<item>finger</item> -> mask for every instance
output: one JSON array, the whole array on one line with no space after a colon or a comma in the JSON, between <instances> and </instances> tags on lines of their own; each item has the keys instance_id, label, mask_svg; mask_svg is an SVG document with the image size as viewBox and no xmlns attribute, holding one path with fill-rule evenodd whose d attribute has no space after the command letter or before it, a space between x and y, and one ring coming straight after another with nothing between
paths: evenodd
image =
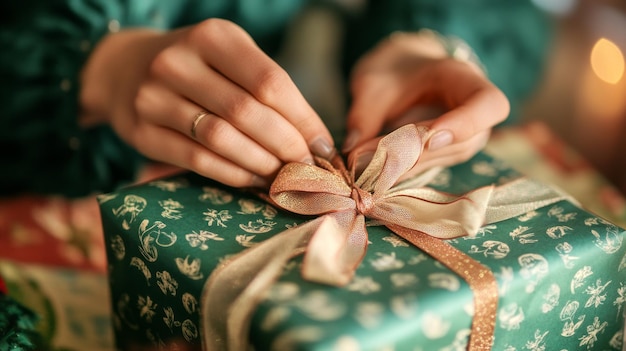
<instances>
[{"instance_id":1,"label":"finger","mask_svg":"<svg viewBox=\"0 0 626 351\"><path fill-rule=\"evenodd\" d=\"M412 176L434 167L449 167L467 161L485 147L490 135L490 130L479 132L479 133L470 138L465 140L434 151L428 150L424 150L419 160L414 168L401 178L406 179Z\"/></svg>"},{"instance_id":2,"label":"finger","mask_svg":"<svg viewBox=\"0 0 626 351\"><path fill-rule=\"evenodd\" d=\"M333 142L330 134L323 122L304 98L285 70L284 70L255 44L248 34L231 22L217 21L206 21L199 31L202 37L197 40L203 45L198 49L204 61L223 75L241 87L259 101L273 109L297 129L313 152L323 157L328 157L333 151ZM246 66L236 65L232 58L238 58L238 62L247 62ZM212 51L221 52L216 56ZM206 50L207 46L213 50Z\"/></svg>"},{"instance_id":3,"label":"finger","mask_svg":"<svg viewBox=\"0 0 626 351\"><path fill-rule=\"evenodd\" d=\"M196 56L184 50L171 50L162 55L161 61L156 69L157 73L172 90L223 118L284 162L298 161L303 162L310 162L312 157L306 142L295 126L273 109L263 104L239 86L208 66ZM182 66L179 62L186 62Z\"/></svg>"},{"instance_id":4,"label":"finger","mask_svg":"<svg viewBox=\"0 0 626 351\"><path fill-rule=\"evenodd\" d=\"M235 187L267 187L269 183L264 179L224 158L178 132L171 129L145 123L139 123L131 141L138 151L151 159L168 163L189 170L227 185Z\"/></svg>"},{"instance_id":5,"label":"finger","mask_svg":"<svg viewBox=\"0 0 626 351\"><path fill-rule=\"evenodd\" d=\"M387 123L382 131L383 134L387 134L407 124L418 124L430 127L435 119L444 113L445 109L438 105L421 104L412 107L398 117Z\"/></svg>"},{"instance_id":6,"label":"finger","mask_svg":"<svg viewBox=\"0 0 626 351\"><path fill-rule=\"evenodd\" d=\"M270 177L278 171L282 164L279 159L249 137L241 132L219 116L211 113L207 113L196 120L199 112L205 109L179 96L159 85L150 85L143 88L138 95L136 109L140 116L146 116L144 121L153 123L160 126L169 128L189 137L193 130L195 134L195 140L214 153L255 174L265 177Z\"/></svg>"},{"instance_id":7,"label":"finger","mask_svg":"<svg viewBox=\"0 0 626 351\"><path fill-rule=\"evenodd\" d=\"M201 120L196 129L196 139L209 149L223 157L244 168L254 173L266 178L273 177L278 171L283 163L276 157L222 118L212 114L210 114Z\"/></svg>"},{"instance_id":8,"label":"finger","mask_svg":"<svg viewBox=\"0 0 626 351\"><path fill-rule=\"evenodd\" d=\"M420 69L416 67L429 65L425 62L433 62L437 60L423 60L401 63L402 69L388 67L374 70L358 69L351 82L351 91L353 99L352 105L348 113L347 126L349 133L341 151L347 152L362 141L368 140L378 135L386 124L404 116L408 110L418 102L431 102L424 97L431 87L428 81L430 74L424 69ZM376 59L377 55L384 57L384 53L377 53L371 58Z\"/></svg>"},{"instance_id":9,"label":"finger","mask_svg":"<svg viewBox=\"0 0 626 351\"><path fill-rule=\"evenodd\" d=\"M352 98L353 100L347 115L347 124L348 134L342 148L342 152L349 152L362 141L371 139L377 136L381 130L388 116L388 112L399 97L401 87L388 75L370 75L357 78L351 82Z\"/></svg>"},{"instance_id":10,"label":"finger","mask_svg":"<svg viewBox=\"0 0 626 351\"><path fill-rule=\"evenodd\" d=\"M509 113L510 108L508 100L502 92L494 86L490 84L482 88L466 99L463 103L440 116L432 125L432 129L442 131L450 131L454 137L454 141L464 141L483 131L490 129L499 123L505 120Z\"/></svg>"},{"instance_id":11,"label":"finger","mask_svg":"<svg viewBox=\"0 0 626 351\"><path fill-rule=\"evenodd\" d=\"M432 125L432 129L451 132L454 142L466 140L483 131L491 128L506 119L510 111L509 102L505 95L492 83L476 71L474 67L458 60L448 59L434 66L430 81L426 82L430 87L430 93L440 97L445 104L448 111L440 116Z\"/></svg>"}]
</instances>

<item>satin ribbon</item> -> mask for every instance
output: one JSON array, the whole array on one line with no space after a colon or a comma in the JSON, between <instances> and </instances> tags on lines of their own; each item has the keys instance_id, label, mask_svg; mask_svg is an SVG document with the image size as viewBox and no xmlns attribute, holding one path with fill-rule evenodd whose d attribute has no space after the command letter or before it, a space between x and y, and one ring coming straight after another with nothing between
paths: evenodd
<instances>
[{"instance_id":1,"label":"satin ribbon","mask_svg":"<svg viewBox=\"0 0 626 351\"><path fill-rule=\"evenodd\" d=\"M247 350L250 318L264 294L281 273L285 263L294 256L303 254L302 277L307 280L341 287L349 282L365 254L368 240L365 222L366 217L383 225L444 264L468 283L474 295L474 313L468 350L491 350L498 299L496 279L490 270L442 240L468 235L473 237L482 225L513 217L564 199L563 195L553 189L524 178L499 187L488 186L477 189L461 196L450 195L426 187L435 172L429 172L398 184L399 179L416 164L430 135L426 128L407 125L381 139L371 162L355 181L355 161L358 155L351 155L352 165L348 171L339 155L330 161L319 159L316 165L291 163L284 166L270 188L269 197L276 206L299 214L320 216L315 219L284 231L222 262L214 271L205 285L201 301L201 321L203 332L203 349L209 351L232 351Z\"/></svg>"}]
</instances>

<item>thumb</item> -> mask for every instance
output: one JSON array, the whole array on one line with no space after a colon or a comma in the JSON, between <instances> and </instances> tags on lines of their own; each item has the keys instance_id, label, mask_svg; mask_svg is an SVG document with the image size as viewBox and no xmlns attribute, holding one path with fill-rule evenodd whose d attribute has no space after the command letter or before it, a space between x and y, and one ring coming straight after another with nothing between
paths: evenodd
<instances>
[{"instance_id":1,"label":"thumb","mask_svg":"<svg viewBox=\"0 0 626 351\"><path fill-rule=\"evenodd\" d=\"M342 152L347 153L363 142L371 139L377 136L382 129L398 97L397 87L394 89L392 85L386 84L366 84L366 82L358 82L353 85L353 100L347 115L347 135L342 147Z\"/></svg>"}]
</instances>

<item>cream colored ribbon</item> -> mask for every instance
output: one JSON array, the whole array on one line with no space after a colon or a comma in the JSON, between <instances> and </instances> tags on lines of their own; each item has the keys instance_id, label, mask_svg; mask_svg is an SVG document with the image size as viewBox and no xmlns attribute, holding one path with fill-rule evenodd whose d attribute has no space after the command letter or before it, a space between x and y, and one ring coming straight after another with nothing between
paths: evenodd
<instances>
[{"instance_id":1,"label":"cream colored ribbon","mask_svg":"<svg viewBox=\"0 0 626 351\"><path fill-rule=\"evenodd\" d=\"M269 195L274 204L295 213L320 216L315 219L284 231L222 262L214 271L205 285L201 300L201 316L203 348L208 351L233 351L248 350L248 338L250 318L264 294L281 273L284 265L290 258L303 253L302 277L307 280L337 286L347 285L364 256L368 242L365 218L369 218L385 226L444 264L468 283L474 295L475 310L468 350L491 350L498 298L496 281L490 270L442 240L468 235L473 237L481 226L516 216L563 199L563 195L552 189L528 179L522 178L499 187L490 186L479 188L461 196L446 194L427 187L433 172L396 184L400 178L416 164L430 135L426 128L407 125L382 138L372 160L356 181L353 162L349 172L338 155L333 161L319 160L317 166L300 163L291 163L284 166L273 183Z\"/></svg>"}]
</instances>

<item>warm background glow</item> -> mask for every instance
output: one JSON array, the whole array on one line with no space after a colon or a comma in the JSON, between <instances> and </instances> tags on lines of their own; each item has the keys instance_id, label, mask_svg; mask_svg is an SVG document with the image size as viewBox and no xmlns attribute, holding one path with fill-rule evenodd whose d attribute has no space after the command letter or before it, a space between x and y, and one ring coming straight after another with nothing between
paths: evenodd
<instances>
[{"instance_id":1,"label":"warm background glow","mask_svg":"<svg viewBox=\"0 0 626 351\"><path fill-rule=\"evenodd\" d=\"M623 182L626 190L626 110L626 81L624 77L626 66L624 55L626 51L626 0L557 0L558 6L550 0L532 0L546 8L549 4L551 12L557 20L556 36L542 85L538 88L534 97L527 106L525 117L531 120L538 120L546 123L549 127L553 131L591 163L598 170L614 182Z\"/></svg>"},{"instance_id":2,"label":"warm background glow","mask_svg":"<svg viewBox=\"0 0 626 351\"><path fill-rule=\"evenodd\" d=\"M590 57L591 65L594 73L602 80L611 84L617 84L621 79L624 72L624 57L618 46L611 41L605 38L600 38L593 47Z\"/></svg>"}]
</instances>

